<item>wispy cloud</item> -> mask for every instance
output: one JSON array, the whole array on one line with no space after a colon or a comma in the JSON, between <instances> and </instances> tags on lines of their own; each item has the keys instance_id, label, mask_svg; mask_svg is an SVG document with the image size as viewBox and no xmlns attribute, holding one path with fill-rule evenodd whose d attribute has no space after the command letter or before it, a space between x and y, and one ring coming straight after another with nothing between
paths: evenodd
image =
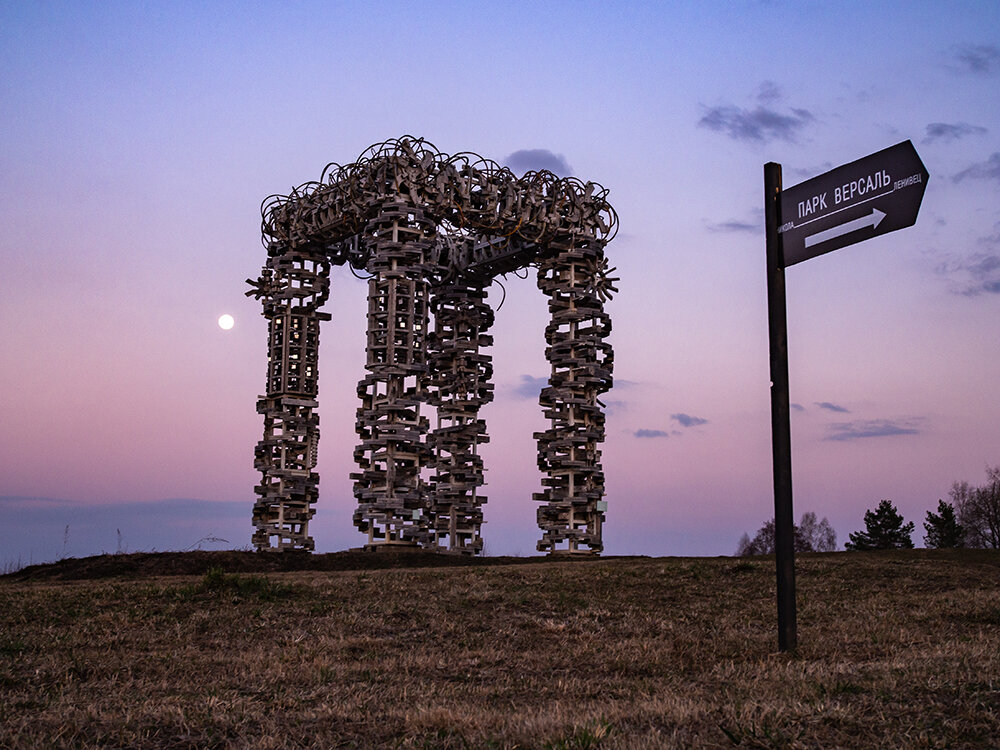
<instances>
[{"instance_id":1,"label":"wispy cloud","mask_svg":"<svg viewBox=\"0 0 1000 750\"><path fill-rule=\"evenodd\" d=\"M666 431L655 429L638 429L633 434L635 438L664 438L669 437L669 433Z\"/></svg>"},{"instance_id":2,"label":"wispy cloud","mask_svg":"<svg viewBox=\"0 0 1000 750\"><path fill-rule=\"evenodd\" d=\"M1000 294L1000 222L994 234L978 238L978 243L985 250L962 257L954 256L937 265L936 272L951 281L951 291L962 296L973 297L984 294Z\"/></svg>"},{"instance_id":3,"label":"wispy cloud","mask_svg":"<svg viewBox=\"0 0 1000 750\"><path fill-rule=\"evenodd\" d=\"M734 220L712 224L708 224L707 227L711 232L748 232L757 233L763 230L763 222L758 223L754 222L749 222Z\"/></svg>"},{"instance_id":4,"label":"wispy cloud","mask_svg":"<svg viewBox=\"0 0 1000 750\"><path fill-rule=\"evenodd\" d=\"M794 108L786 114L764 106L758 106L752 109L745 109L730 105L707 108L697 125L722 133L735 140L750 142L765 143L776 140L795 142L800 132L816 118L806 109Z\"/></svg>"},{"instance_id":5,"label":"wispy cloud","mask_svg":"<svg viewBox=\"0 0 1000 750\"><path fill-rule=\"evenodd\" d=\"M880 420L859 420L832 424L828 426L828 433L825 440L832 441L850 441L859 439L919 434L918 423L923 420L917 419L893 420L884 419Z\"/></svg>"},{"instance_id":6,"label":"wispy cloud","mask_svg":"<svg viewBox=\"0 0 1000 750\"><path fill-rule=\"evenodd\" d=\"M950 142L971 135L982 135L989 131L984 127L970 124L962 122L950 124L937 122L926 125L926 136L923 142L928 143L936 141Z\"/></svg>"},{"instance_id":7,"label":"wispy cloud","mask_svg":"<svg viewBox=\"0 0 1000 750\"><path fill-rule=\"evenodd\" d=\"M603 404L603 409L606 414L613 414L622 412L628 410L629 406L627 402L623 400L612 399L608 400L600 400L600 403Z\"/></svg>"},{"instance_id":8,"label":"wispy cloud","mask_svg":"<svg viewBox=\"0 0 1000 750\"><path fill-rule=\"evenodd\" d=\"M993 294L1000 293L1000 255L994 254L976 254L969 258L961 269L971 278L971 282L956 291L964 296L976 296L984 293Z\"/></svg>"},{"instance_id":9,"label":"wispy cloud","mask_svg":"<svg viewBox=\"0 0 1000 750\"><path fill-rule=\"evenodd\" d=\"M794 177L801 181L823 174L831 170L834 166L833 162L826 161L817 166L796 168L794 167L783 168L783 172L789 177Z\"/></svg>"},{"instance_id":10,"label":"wispy cloud","mask_svg":"<svg viewBox=\"0 0 1000 750\"><path fill-rule=\"evenodd\" d=\"M760 84L756 98L760 104L772 104L781 100L783 96L781 89L774 81L766 80Z\"/></svg>"},{"instance_id":11,"label":"wispy cloud","mask_svg":"<svg viewBox=\"0 0 1000 750\"><path fill-rule=\"evenodd\" d=\"M18 536L0 534L0 563L6 555L36 562L70 556L85 556L109 551L162 550L183 550L218 543L221 537L228 539L227 545L246 536L246 503L179 498L150 501L128 501L111 504L93 504L55 498L0 496L0 507L18 516Z\"/></svg>"},{"instance_id":12,"label":"wispy cloud","mask_svg":"<svg viewBox=\"0 0 1000 750\"><path fill-rule=\"evenodd\" d=\"M502 162L518 175L525 172L547 170L559 176L573 176L573 170L564 156L545 149L523 149L514 152L506 157Z\"/></svg>"},{"instance_id":13,"label":"wispy cloud","mask_svg":"<svg viewBox=\"0 0 1000 750\"><path fill-rule=\"evenodd\" d=\"M683 413L670 414L671 419L676 421L684 427L691 427L706 424L709 420Z\"/></svg>"},{"instance_id":14,"label":"wispy cloud","mask_svg":"<svg viewBox=\"0 0 1000 750\"><path fill-rule=\"evenodd\" d=\"M642 384L638 381L630 380L622 378L614 377L614 388L618 390L629 388L634 388L639 386Z\"/></svg>"},{"instance_id":15,"label":"wispy cloud","mask_svg":"<svg viewBox=\"0 0 1000 750\"><path fill-rule=\"evenodd\" d=\"M724 104L712 107L704 107L704 114L698 122L699 126L723 133L734 140L750 142L765 143L775 140L794 142L800 131L816 119L810 111L800 108L792 108L784 111L778 106L784 97L780 88L774 81L764 80L753 98L754 104L746 109L733 104Z\"/></svg>"},{"instance_id":16,"label":"wispy cloud","mask_svg":"<svg viewBox=\"0 0 1000 750\"><path fill-rule=\"evenodd\" d=\"M520 376L522 381L514 388L513 392L518 398L527 399L537 399L542 389L548 386L549 382L548 378L544 377L536 377L524 374Z\"/></svg>"},{"instance_id":17,"label":"wispy cloud","mask_svg":"<svg viewBox=\"0 0 1000 750\"><path fill-rule=\"evenodd\" d=\"M805 407L800 404L796 403L790 403L790 408L795 410L798 411L805 411Z\"/></svg>"},{"instance_id":18,"label":"wispy cloud","mask_svg":"<svg viewBox=\"0 0 1000 750\"><path fill-rule=\"evenodd\" d=\"M544 376L538 377L526 374L521 374L519 383L509 390L517 399L534 400L538 398L542 389L549 386L549 378ZM626 400L612 399L599 399L606 413L614 411L623 411L629 408L630 404ZM635 388L642 385L636 381L615 378L613 394Z\"/></svg>"},{"instance_id":19,"label":"wispy cloud","mask_svg":"<svg viewBox=\"0 0 1000 750\"><path fill-rule=\"evenodd\" d=\"M6 507L13 508L40 507L53 507L57 506L70 507L74 507L74 502L56 498L28 496L0 496L0 508Z\"/></svg>"},{"instance_id":20,"label":"wispy cloud","mask_svg":"<svg viewBox=\"0 0 1000 750\"><path fill-rule=\"evenodd\" d=\"M1000 71L1000 48L993 45L984 45L966 44L954 48L951 67L963 73L970 73L978 75L988 75Z\"/></svg>"},{"instance_id":21,"label":"wispy cloud","mask_svg":"<svg viewBox=\"0 0 1000 750\"><path fill-rule=\"evenodd\" d=\"M814 402L816 406L829 411L840 413L850 413L848 409L842 406L829 402Z\"/></svg>"},{"instance_id":22,"label":"wispy cloud","mask_svg":"<svg viewBox=\"0 0 1000 750\"><path fill-rule=\"evenodd\" d=\"M1000 152L994 152L986 161L974 164L962 171L956 174L953 178L954 183L958 183L968 178L977 179L997 180L1000 181Z\"/></svg>"}]
</instances>

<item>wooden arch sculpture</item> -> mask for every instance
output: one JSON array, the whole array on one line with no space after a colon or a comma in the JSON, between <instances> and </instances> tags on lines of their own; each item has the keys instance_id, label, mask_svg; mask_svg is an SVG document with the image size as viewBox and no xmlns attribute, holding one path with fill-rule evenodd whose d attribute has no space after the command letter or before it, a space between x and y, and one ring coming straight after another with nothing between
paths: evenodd
<instances>
[{"instance_id":1,"label":"wooden arch sculpture","mask_svg":"<svg viewBox=\"0 0 1000 750\"><path fill-rule=\"evenodd\" d=\"M534 494L542 536L536 549L553 553L600 553L605 507L600 446L605 420L599 396L612 386L611 322L603 306L616 289L603 251L618 223L602 186L537 170L518 178L508 169L471 153L444 155L426 141L408 136L370 147L354 164L328 165L319 181L304 184L286 196L271 196L262 206L262 236L269 257L248 295L260 299L269 330L267 392L257 401L265 432L255 451L255 466L262 474L253 511L253 542L258 549L314 549L308 526L317 500L318 386L319 321L331 318L319 309L329 296L329 267L344 264L369 274L366 375L358 384L357 433L354 522L373 548L386 544L403 544L474 555L482 550L483 463L477 449L489 439L478 409L493 399L489 330L495 316L486 301L486 289L496 277L533 265L552 318L544 331L552 374L539 399L551 428L535 434L544 490ZM437 426L431 430L423 405L437 407Z\"/></svg>"}]
</instances>

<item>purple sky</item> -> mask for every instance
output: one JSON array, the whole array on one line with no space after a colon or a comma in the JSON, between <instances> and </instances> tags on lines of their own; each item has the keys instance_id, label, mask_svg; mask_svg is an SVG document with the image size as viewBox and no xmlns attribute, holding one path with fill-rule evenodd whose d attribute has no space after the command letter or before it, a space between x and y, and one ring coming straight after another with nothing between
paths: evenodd
<instances>
[{"instance_id":1,"label":"purple sky","mask_svg":"<svg viewBox=\"0 0 1000 750\"><path fill-rule=\"evenodd\" d=\"M787 271L795 508L830 518L841 544L878 500L889 497L916 526L956 480L984 481L986 466L1000 463L1000 7L994 2L452 3L182 3L0 2L0 352L0 565L107 551L249 545L254 452L262 427L253 405L264 385L266 328L257 303L243 297L245 277L256 277L264 257L259 235L260 201L320 175L326 162L353 162L370 144L406 134L425 137L446 153L472 150L522 171L542 165L606 185L622 229L607 251L622 280L611 304L617 380L608 402L606 550L612 554L729 554L772 513L761 165L777 160L789 185L911 138L931 175L916 226L805 262ZM497 400L484 411L490 433L485 537L488 553L532 553L538 536L531 493L540 489L532 432L545 427L536 398L544 363L545 302L532 280L509 278L494 332ZM365 285L337 268L321 344L321 499L312 529L319 551L362 544L351 523L355 385L363 371ZM225 311L237 318L230 332L215 325Z\"/></svg>"}]
</instances>

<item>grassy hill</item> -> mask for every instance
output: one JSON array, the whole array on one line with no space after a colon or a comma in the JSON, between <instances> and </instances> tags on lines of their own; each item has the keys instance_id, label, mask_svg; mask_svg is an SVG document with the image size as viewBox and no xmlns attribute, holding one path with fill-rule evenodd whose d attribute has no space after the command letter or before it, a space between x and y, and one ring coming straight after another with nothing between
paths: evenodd
<instances>
[{"instance_id":1,"label":"grassy hill","mask_svg":"<svg viewBox=\"0 0 1000 750\"><path fill-rule=\"evenodd\" d=\"M0 747L356 747L445 748L873 747L989 747L1000 737L1000 552L919 551L809 555L798 559L800 649L793 655L776 653L773 559L613 558L561 562L509 559L462 564L432 555L355 554L296 556L214 553L108 556L31 568L0 578Z\"/></svg>"}]
</instances>

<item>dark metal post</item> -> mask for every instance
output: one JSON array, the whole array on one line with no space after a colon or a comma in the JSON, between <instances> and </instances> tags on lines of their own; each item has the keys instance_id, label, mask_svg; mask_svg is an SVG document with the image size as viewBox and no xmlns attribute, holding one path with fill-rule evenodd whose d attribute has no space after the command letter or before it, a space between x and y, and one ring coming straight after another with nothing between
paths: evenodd
<instances>
[{"instance_id":1,"label":"dark metal post","mask_svg":"<svg viewBox=\"0 0 1000 750\"><path fill-rule=\"evenodd\" d=\"M774 499L775 505L775 542L777 585L778 643L780 651L791 651L797 648L791 457L786 301L782 239L778 229L781 225L780 197L782 185L781 165L770 161L764 168L768 308L769 326Z\"/></svg>"}]
</instances>

